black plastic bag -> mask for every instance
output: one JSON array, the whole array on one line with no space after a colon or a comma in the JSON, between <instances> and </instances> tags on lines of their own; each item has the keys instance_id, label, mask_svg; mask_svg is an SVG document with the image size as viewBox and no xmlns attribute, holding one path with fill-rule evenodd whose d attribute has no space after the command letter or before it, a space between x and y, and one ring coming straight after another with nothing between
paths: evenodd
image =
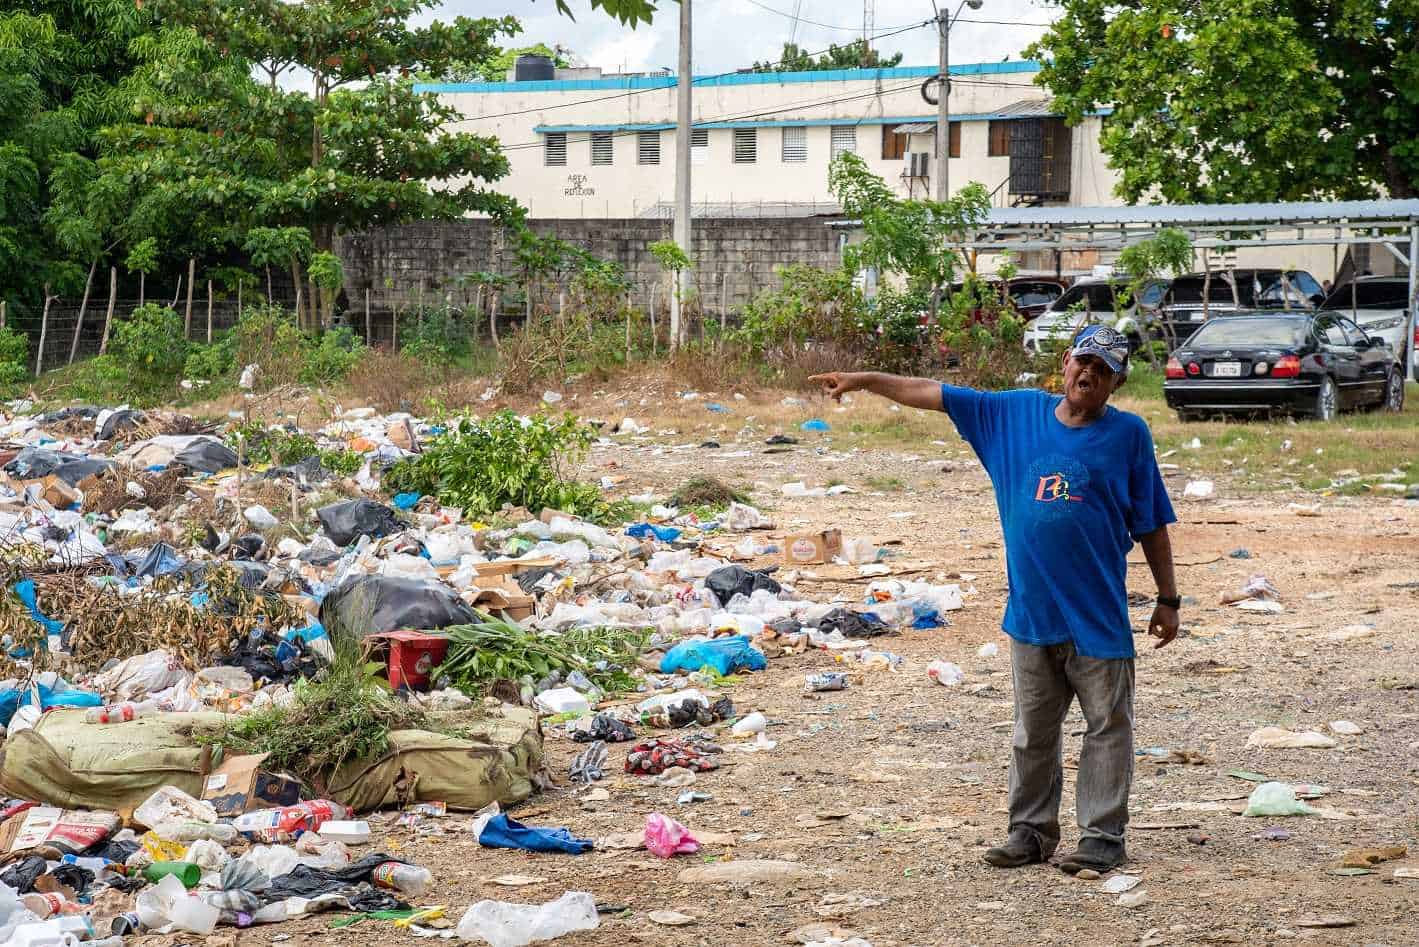
<instances>
[{"instance_id":1,"label":"black plastic bag","mask_svg":"<svg viewBox=\"0 0 1419 947\"><path fill-rule=\"evenodd\" d=\"M146 415L142 411L131 409L121 409L111 413L105 420L97 435L99 441L110 440L122 432L133 429L146 420Z\"/></svg>"},{"instance_id":2,"label":"black plastic bag","mask_svg":"<svg viewBox=\"0 0 1419 947\"><path fill-rule=\"evenodd\" d=\"M731 565L714 570L705 578L705 587L716 595L722 607L726 606L735 594L751 595L756 590L763 589L775 594L781 590L781 585L764 572L748 570L739 565Z\"/></svg>"},{"instance_id":3,"label":"black plastic bag","mask_svg":"<svg viewBox=\"0 0 1419 947\"><path fill-rule=\"evenodd\" d=\"M318 455L312 455L296 463L272 468L261 476L265 479L289 479L307 483L320 483L331 479L334 475L324 467Z\"/></svg>"},{"instance_id":4,"label":"black plastic bag","mask_svg":"<svg viewBox=\"0 0 1419 947\"><path fill-rule=\"evenodd\" d=\"M332 504L318 510L317 515L323 530L337 546L346 546L361 536L379 538L400 532L405 528L392 508L367 500L350 500Z\"/></svg>"},{"instance_id":5,"label":"black plastic bag","mask_svg":"<svg viewBox=\"0 0 1419 947\"><path fill-rule=\"evenodd\" d=\"M39 419L40 424L50 424L77 417L86 419L95 420L100 412L100 408L93 405L79 405L75 406L68 406L42 415Z\"/></svg>"},{"instance_id":6,"label":"black plastic bag","mask_svg":"<svg viewBox=\"0 0 1419 947\"><path fill-rule=\"evenodd\" d=\"M477 614L449 586L434 581L381 576L361 576L347 580L328 594L322 602L319 614L320 621L328 629L357 629L360 636L403 629L436 629L477 621Z\"/></svg>"},{"instance_id":7,"label":"black plastic bag","mask_svg":"<svg viewBox=\"0 0 1419 947\"><path fill-rule=\"evenodd\" d=\"M28 856L8 866L0 875L0 881L12 888L20 894L31 893L34 889L34 883L38 878L46 873L47 863L43 856Z\"/></svg>"},{"instance_id":8,"label":"black plastic bag","mask_svg":"<svg viewBox=\"0 0 1419 947\"><path fill-rule=\"evenodd\" d=\"M214 438L206 437L197 437L174 457L173 465L185 467L195 472L214 474L222 470L237 466L238 458L237 453Z\"/></svg>"},{"instance_id":9,"label":"black plastic bag","mask_svg":"<svg viewBox=\"0 0 1419 947\"><path fill-rule=\"evenodd\" d=\"M819 619L813 626L825 633L829 634L834 630L840 631L843 636L851 638L867 638L885 634L891 629L873 615L868 615L841 608L836 608Z\"/></svg>"},{"instance_id":10,"label":"black plastic bag","mask_svg":"<svg viewBox=\"0 0 1419 947\"><path fill-rule=\"evenodd\" d=\"M25 447L4 468L4 472L20 480L38 479L54 474L70 486L75 486L81 481L112 466L110 461L86 458L49 449L34 447Z\"/></svg>"},{"instance_id":11,"label":"black plastic bag","mask_svg":"<svg viewBox=\"0 0 1419 947\"><path fill-rule=\"evenodd\" d=\"M274 878L263 896L269 903L294 897L311 898L323 895L338 895L346 898L354 911L392 910L403 906L394 893L375 889L371 883L374 869L387 862L411 864L383 853L375 853L351 863L343 868L330 870L299 864L287 874Z\"/></svg>"}]
</instances>

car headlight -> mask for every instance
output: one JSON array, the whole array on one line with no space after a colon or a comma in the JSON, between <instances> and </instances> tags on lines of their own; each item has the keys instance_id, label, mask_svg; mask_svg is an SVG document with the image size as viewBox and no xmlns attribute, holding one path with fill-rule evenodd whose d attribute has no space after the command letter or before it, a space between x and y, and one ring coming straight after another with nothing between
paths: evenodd
<instances>
[{"instance_id":1,"label":"car headlight","mask_svg":"<svg viewBox=\"0 0 1419 947\"><path fill-rule=\"evenodd\" d=\"M1363 323L1361 327L1367 332L1371 332L1387 330L1402 327L1405 323L1405 317L1399 316L1372 322Z\"/></svg>"}]
</instances>

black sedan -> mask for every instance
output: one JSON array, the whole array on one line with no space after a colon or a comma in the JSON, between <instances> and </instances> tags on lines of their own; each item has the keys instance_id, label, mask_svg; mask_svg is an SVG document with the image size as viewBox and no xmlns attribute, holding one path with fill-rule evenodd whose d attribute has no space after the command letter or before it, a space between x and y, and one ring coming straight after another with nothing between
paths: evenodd
<instances>
[{"instance_id":1,"label":"black sedan","mask_svg":"<svg viewBox=\"0 0 1419 947\"><path fill-rule=\"evenodd\" d=\"M1397 412L1403 409L1404 381L1402 369L1393 351L1381 340L1370 337L1343 314L1323 311L1291 314L1270 312L1220 317L1209 320L1182 343L1168 361L1164 386L1166 401L1184 421L1215 413L1281 411L1329 420L1342 410L1383 408Z\"/></svg>"}]
</instances>

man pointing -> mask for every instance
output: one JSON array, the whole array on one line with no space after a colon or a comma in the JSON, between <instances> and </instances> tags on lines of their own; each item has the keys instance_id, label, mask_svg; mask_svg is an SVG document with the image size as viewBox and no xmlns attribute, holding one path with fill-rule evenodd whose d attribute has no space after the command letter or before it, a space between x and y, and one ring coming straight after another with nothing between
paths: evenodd
<instances>
[{"instance_id":1,"label":"man pointing","mask_svg":"<svg viewBox=\"0 0 1419 947\"><path fill-rule=\"evenodd\" d=\"M987 392L882 373L829 373L813 377L833 398L861 389L909 406L945 411L979 458L993 484L1005 537L1009 596L1002 626L1011 639L1015 721L1009 781L1009 833L1006 842L985 852L985 861L1002 868L1047 861L1060 843L1059 811L1062 789L1062 723L1077 696L1086 724L1075 792L1081 836L1078 849L1058 863L1071 875L1085 868L1103 872L1123 863L1133 760L1134 644L1127 607L1126 557L1134 542L1141 543L1159 592L1149 629L1161 648L1177 637L1179 605L1167 525L1176 520L1155 460L1151 435L1143 419L1107 405L1127 374L1128 343L1121 334L1106 326L1089 326L1080 333L1064 359L1064 397L1037 390Z\"/></svg>"}]
</instances>

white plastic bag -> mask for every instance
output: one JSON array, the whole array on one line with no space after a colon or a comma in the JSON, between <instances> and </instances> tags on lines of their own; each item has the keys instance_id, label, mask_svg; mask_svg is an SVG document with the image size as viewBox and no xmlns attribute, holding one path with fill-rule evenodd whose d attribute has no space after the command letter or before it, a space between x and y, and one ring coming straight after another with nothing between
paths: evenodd
<instances>
[{"instance_id":1,"label":"white plastic bag","mask_svg":"<svg viewBox=\"0 0 1419 947\"><path fill-rule=\"evenodd\" d=\"M205 936L213 931L218 919L219 909L189 894L177 876L167 875L156 885L143 889L137 897L136 910L144 927L153 930L172 924L175 929Z\"/></svg>"},{"instance_id":2,"label":"white plastic bag","mask_svg":"<svg viewBox=\"0 0 1419 947\"><path fill-rule=\"evenodd\" d=\"M965 681L964 671L957 664L940 660L930 662L927 671L928 677L937 683L946 686L957 686Z\"/></svg>"},{"instance_id":3,"label":"white plastic bag","mask_svg":"<svg viewBox=\"0 0 1419 947\"><path fill-rule=\"evenodd\" d=\"M471 906L460 921L456 930L457 936L471 940L480 939L495 947L520 947L557 938L574 931L593 930L600 926L594 896L583 892L568 892L555 901L540 905L526 905L484 900Z\"/></svg>"},{"instance_id":4,"label":"white plastic bag","mask_svg":"<svg viewBox=\"0 0 1419 947\"><path fill-rule=\"evenodd\" d=\"M210 803L196 799L176 787L164 786L157 790L133 811L133 820L150 829L169 822L179 823L188 822L215 823L218 817L215 809Z\"/></svg>"},{"instance_id":5,"label":"white plastic bag","mask_svg":"<svg viewBox=\"0 0 1419 947\"><path fill-rule=\"evenodd\" d=\"M126 659L107 671L95 676L92 687L116 702L140 700L152 693L163 690L186 679L186 674L181 661L160 649Z\"/></svg>"},{"instance_id":6,"label":"white plastic bag","mask_svg":"<svg viewBox=\"0 0 1419 947\"><path fill-rule=\"evenodd\" d=\"M1276 782L1268 782L1258 785L1249 798L1247 806L1242 815L1249 817L1281 817L1311 815L1315 810L1304 802L1297 799L1295 789L1287 784Z\"/></svg>"},{"instance_id":7,"label":"white plastic bag","mask_svg":"<svg viewBox=\"0 0 1419 947\"><path fill-rule=\"evenodd\" d=\"M254 846L240 859L265 871L269 877L274 878L287 874L301 862L301 855L289 846L277 845L273 846Z\"/></svg>"}]
</instances>

